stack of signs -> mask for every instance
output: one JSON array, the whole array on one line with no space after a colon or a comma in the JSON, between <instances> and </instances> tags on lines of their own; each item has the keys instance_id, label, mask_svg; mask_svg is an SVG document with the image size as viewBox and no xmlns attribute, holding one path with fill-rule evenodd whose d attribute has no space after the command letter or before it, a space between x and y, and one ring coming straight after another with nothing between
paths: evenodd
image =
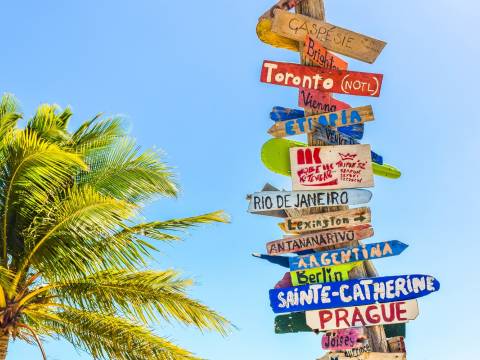
<instances>
[{"instance_id":1,"label":"stack of signs","mask_svg":"<svg viewBox=\"0 0 480 360\"><path fill-rule=\"evenodd\" d=\"M262 149L262 162L273 172L291 177L293 191L281 191L269 185L259 192L248 195L250 213L283 218L278 225L284 233L283 237L266 243L266 253L253 255L289 270L269 293L270 303L274 313L280 314L275 319L275 333L322 332L322 348L329 352L321 359L406 359L405 342L405 323L417 318L419 312L417 299L439 290L439 282L432 276L417 274L379 277L370 261L376 259L398 257L408 246L396 240L362 243L374 235L371 209L365 206L373 195L367 188L374 187L374 175L395 179L402 174L392 166L385 164L382 156L372 150L369 144L360 144L365 129L375 118L372 106L368 104L353 108L345 102L335 99L333 94L369 97L380 97L383 78L382 74L351 71L346 61L331 52L373 64L386 44L382 41L330 24L324 21L288 11L305 1L311 3L305 8L314 8L322 0L282 0L260 17L257 32L260 39L269 45L301 52L303 63L299 64L265 60L262 66L260 79L262 83L298 88L298 104L303 110L275 106L270 115L274 123L267 132L274 138L266 142ZM308 135L309 144L284 139L288 136ZM375 331L383 333L383 326L388 339L369 338Z\"/></svg>"}]
</instances>

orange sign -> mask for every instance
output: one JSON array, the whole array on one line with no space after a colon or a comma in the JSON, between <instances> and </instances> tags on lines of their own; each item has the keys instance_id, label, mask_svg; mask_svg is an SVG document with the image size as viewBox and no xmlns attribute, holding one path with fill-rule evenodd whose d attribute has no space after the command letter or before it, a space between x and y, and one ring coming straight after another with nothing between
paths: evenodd
<instances>
[{"instance_id":1,"label":"orange sign","mask_svg":"<svg viewBox=\"0 0 480 360\"><path fill-rule=\"evenodd\" d=\"M303 53L305 57L310 60L314 63L324 68L332 70L347 70L348 66L347 62L335 55L331 53L325 48L317 41L307 35L305 40Z\"/></svg>"}]
</instances>

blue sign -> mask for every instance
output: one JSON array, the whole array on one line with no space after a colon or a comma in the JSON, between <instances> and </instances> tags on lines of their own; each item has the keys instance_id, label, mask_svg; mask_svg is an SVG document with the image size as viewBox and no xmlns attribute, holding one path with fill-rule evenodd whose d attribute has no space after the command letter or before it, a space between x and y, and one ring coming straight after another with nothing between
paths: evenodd
<instances>
[{"instance_id":1,"label":"blue sign","mask_svg":"<svg viewBox=\"0 0 480 360\"><path fill-rule=\"evenodd\" d=\"M302 270L327 266L339 265L354 262L370 260L400 255L408 246L408 245L396 240L383 242L364 245L314 253L306 255L285 258L289 261L289 266L291 271Z\"/></svg>"},{"instance_id":2,"label":"blue sign","mask_svg":"<svg viewBox=\"0 0 480 360\"><path fill-rule=\"evenodd\" d=\"M344 281L284 288L269 290L270 304L275 313L298 312L303 311L366 305L377 303L385 303L408 300L422 297L439 290L441 284L432 276L414 274L416 275L406 275L359 279Z\"/></svg>"},{"instance_id":3,"label":"blue sign","mask_svg":"<svg viewBox=\"0 0 480 360\"><path fill-rule=\"evenodd\" d=\"M300 118L304 118L305 114L303 110L300 110L275 106L270 114L270 118L275 122L280 121L286 121ZM357 124L350 126L342 127L338 128L339 131L346 135L358 140L362 139L364 131L364 124Z\"/></svg>"}]
</instances>

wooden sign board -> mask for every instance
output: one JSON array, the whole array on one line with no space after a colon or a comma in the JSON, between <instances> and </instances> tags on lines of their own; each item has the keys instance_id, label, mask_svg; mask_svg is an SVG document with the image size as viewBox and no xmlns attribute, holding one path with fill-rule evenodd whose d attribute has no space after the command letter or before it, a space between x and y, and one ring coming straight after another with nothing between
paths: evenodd
<instances>
[{"instance_id":1,"label":"wooden sign board","mask_svg":"<svg viewBox=\"0 0 480 360\"><path fill-rule=\"evenodd\" d=\"M255 193L249 196L250 200L248 211L252 213L281 210L300 209L305 209L313 207L349 205L355 205L367 203L371 200L372 194L369 190L361 189L350 189L346 190L314 191L298 191L294 192L282 191L268 191Z\"/></svg>"},{"instance_id":2,"label":"wooden sign board","mask_svg":"<svg viewBox=\"0 0 480 360\"><path fill-rule=\"evenodd\" d=\"M349 279L349 272L360 263L350 263L342 265L304 270L290 272L291 278L291 282L293 286L298 286L303 285L324 283L340 281L344 281Z\"/></svg>"},{"instance_id":3,"label":"wooden sign board","mask_svg":"<svg viewBox=\"0 0 480 360\"><path fill-rule=\"evenodd\" d=\"M276 255L299 252L307 250L320 249L333 245L346 244L352 241L356 241L368 238L374 235L373 228L369 228L365 229L350 229L328 230L300 236L290 237L270 242L266 244L267 253L270 255Z\"/></svg>"},{"instance_id":4,"label":"wooden sign board","mask_svg":"<svg viewBox=\"0 0 480 360\"><path fill-rule=\"evenodd\" d=\"M283 315L279 315L275 317L274 323L275 333L278 334L293 333L306 332L310 332L314 331L306 324L306 317L305 312L298 312L296 313L292 313Z\"/></svg>"},{"instance_id":5,"label":"wooden sign board","mask_svg":"<svg viewBox=\"0 0 480 360\"><path fill-rule=\"evenodd\" d=\"M271 30L279 35L296 41L303 42L308 34L322 46L337 53L362 61L369 63L374 63L378 56L386 45L385 42L318 20L310 17L277 9L274 12L274 17Z\"/></svg>"},{"instance_id":6,"label":"wooden sign board","mask_svg":"<svg viewBox=\"0 0 480 360\"><path fill-rule=\"evenodd\" d=\"M270 114L271 119L276 122L287 122L290 120L296 120L301 118L305 118L305 114L303 110L299 110L275 106ZM351 137L357 140L361 140L363 136L364 130L364 123L357 123L345 126L341 124L338 125L338 130L342 133ZM294 116L295 114L299 114L298 116ZM315 124L315 119L313 125ZM282 125L277 125L280 127ZM299 120L300 122L303 120Z\"/></svg>"},{"instance_id":7,"label":"wooden sign board","mask_svg":"<svg viewBox=\"0 0 480 360\"><path fill-rule=\"evenodd\" d=\"M302 89L319 90L331 93L335 93L362 96L379 97L383 78L382 74L337 70L334 71L310 66L265 60L262 67L261 76L260 80L265 83Z\"/></svg>"},{"instance_id":8,"label":"wooden sign board","mask_svg":"<svg viewBox=\"0 0 480 360\"><path fill-rule=\"evenodd\" d=\"M304 117L306 113L302 110L282 107L280 106L274 106L271 111L270 114L270 119L276 122L289 120Z\"/></svg>"},{"instance_id":9,"label":"wooden sign board","mask_svg":"<svg viewBox=\"0 0 480 360\"><path fill-rule=\"evenodd\" d=\"M409 246L397 240L390 241L368 244L363 244L359 246L320 252L294 257L282 257L284 265L286 260L288 260L291 271L310 269L325 266L339 265L354 262L371 260L399 255Z\"/></svg>"},{"instance_id":10,"label":"wooden sign board","mask_svg":"<svg viewBox=\"0 0 480 360\"><path fill-rule=\"evenodd\" d=\"M328 350L333 351L350 350L359 345L359 341L364 335L362 329L358 328L352 328L346 329L333 331L329 331L322 336L322 350Z\"/></svg>"},{"instance_id":11,"label":"wooden sign board","mask_svg":"<svg viewBox=\"0 0 480 360\"><path fill-rule=\"evenodd\" d=\"M289 268L289 257L285 256L280 256L268 255L256 253L252 253L253 257L265 260L273 264L281 266L287 268Z\"/></svg>"},{"instance_id":12,"label":"wooden sign board","mask_svg":"<svg viewBox=\"0 0 480 360\"><path fill-rule=\"evenodd\" d=\"M290 149L290 155L292 186L293 190L336 189L358 188L365 187L374 187L371 153L370 145L344 145L340 146L295 147Z\"/></svg>"},{"instance_id":13,"label":"wooden sign board","mask_svg":"<svg viewBox=\"0 0 480 360\"><path fill-rule=\"evenodd\" d=\"M311 111L319 113L329 113L351 108L349 104L333 98L331 94L321 91L305 89L300 89L299 91L298 106L302 107Z\"/></svg>"},{"instance_id":14,"label":"wooden sign board","mask_svg":"<svg viewBox=\"0 0 480 360\"><path fill-rule=\"evenodd\" d=\"M261 150L261 159L264 165L273 172L287 176L291 176L290 149L296 147L301 147L308 146L304 143L287 139L273 138L265 142ZM380 165L372 162L373 174L392 179L400 178L401 172L393 166L386 164Z\"/></svg>"},{"instance_id":15,"label":"wooden sign board","mask_svg":"<svg viewBox=\"0 0 480 360\"><path fill-rule=\"evenodd\" d=\"M339 228L352 227L371 223L371 210L367 207L362 207L360 208L356 208L340 211L331 212L309 215L297 218L287 218L283 224L283 228L286 232L295 233L305 233L323 230Z\"/></svg>"},{"instance_id":16,"label":"wooden sign board","mask_svg":"<svg viewBox=\"0 0 480 360\"><path fill-rule=\"evenodd\" d=\"M359 279L321 284L309 285L280 289L273 289L269 291L271 307L275 313L279 313L314 310L359 306L380 303L398 302L422 297L439 290L440 286L439 282L431 275L404 275Z\"/></svg>"},{"instance_id":17,"label":"wooden sign board","mask_svg":"<svg viewBox=\"0 0 480 360\"><path fill-rule=\"evenodd\" d=\"M385 333L387 340L388 338L401 337L406 338L406 323L400 323L398 324L385 325L384 327Z\"/></svg>"},{"instance_id":18,"label":"wooden sign board","mask_svg":"<svg viewBox=\"0 0 480 360\"><path fill-rule=\"evenodd\" d=\"M318 331L316 330L312 330L306 323L306 312L297 312L280 315L275 316L275 334L295 333L306 332L312 333L312 331ZM388 335L395 334L400 334L403 332L400 330L405 328L405 323L402 324L384 325L385 332L388 338L393 337ZM400 335L394 335L397 336L402 336Z\"/></svg>"},{"instance_id":19,"label":"wooden sign board","mask_svg":"<svg viewBox=\"0 0 480 360\"><path fill-rule=\"evenodd\" d=\"M347 70L348 66L347 62L331 53L318 42L314 40L314 39L307 35L305 39L304 47L303 52L304 57L309 60L313 63L319 65L320 67L332 70Z\"/></svg>"},{"instance_id":20,"label":"wooden sign board","mask_svg":"<svg viewBox=\"0 0 480 360\"><path fill-rule=\"evenodd\" d=\"M357 356L348 356L343 353L335 352L331 352L320 358L317 360L406 360L406 353L385 353L367 352Z\"/></svg>"},{"instance_id":21,"label":"wooden sign board","mask_svg":"<svg viewBox=\"0 0 480 360\"><path fill-rule=\"evenodd\" d=\"M408 300L399 302L381 303L367 305L309 311L306 312L306 317L307 325L312 329L323 331L346 329L353 327L360 327L380 325L387 325L403 323L416 319L419 313L418 304L416 300Z\"/></svg>"},{"instance_id":22,"label":"wooden sign board","mask_svg":"<svg viewBox=\"0 0 480 360\"><path fill-rule=\"evenodd\" d=\"M303 134L311 132L318 126L341 127L364 123L368 121L373 121L374 119L373 111L371 106L362 106L364 107L352 108L329 113L325 113L283 121L276 122L268 131L269 134L278 138Z\"/></svg>"},{"instance_id":23,"label":"wooden sign board","mask_svg":"<svg viewBox=\"0 0 480 360\"><path fill-rule=\"evenodd\" d=\"M299 43L296 41L283 36L281 36L272 31L272 19L268 18L260 18L257 24L256 30L257 36L261 41L273 47L285 49L298 52L299 50Z\"/></svg>"},{"instance_id":24,"label":"wooden sign board","mask_svg":"<svg viewBox=\"0 0 480 360\"><path fill-rule=\"evenodd\" d=\"M312 136L314 140L318 141L322 141L329 145L351 145L360 144L357 140L335 129L328 127L317 125L314 130ZM383 157L375 152L371 151L371 156L372 162L382 165L383 163Z\"/></svg>"}]
</instances>

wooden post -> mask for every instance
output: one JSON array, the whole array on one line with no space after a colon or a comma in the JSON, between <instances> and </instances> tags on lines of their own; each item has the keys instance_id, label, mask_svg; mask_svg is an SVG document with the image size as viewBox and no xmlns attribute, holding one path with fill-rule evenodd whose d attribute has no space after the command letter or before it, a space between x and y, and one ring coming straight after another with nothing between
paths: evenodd
<instances>
[{"instance_id":1,"label":"wooden post","mask_svg":"<svg viewBox=\"0 0 480 360\"><path fill-rule=\"evenodd\" d=\"M296 12L310 17L325 21L325 9L323 0L304 0L296 8ZM388 345L383 326L374 326L372 327L367 327L366 332L368 335L370 345L374 352L388 352ZM367 262L368 264L356 267L350 274L350 278L371 277L376 276L376 270L370 262ZM309 213L319 213L331 211L338 211L348 209L348 206L339 206L335 207L313 208ZM313 139L312 134L308 134L308 144L311 146L327 145L326 143L319 141ZM300 51L300 56L301 64L306 65L314 65L313 63L304 57L302 51ZM305 211L287 211L287 215L292 216L294 212L298 217L298 213L305 213ZM308 116L314 113L305 108L305 115ZM300 49L303 49L303 44L300 44Z\"/></svg>"}]
</instances>

